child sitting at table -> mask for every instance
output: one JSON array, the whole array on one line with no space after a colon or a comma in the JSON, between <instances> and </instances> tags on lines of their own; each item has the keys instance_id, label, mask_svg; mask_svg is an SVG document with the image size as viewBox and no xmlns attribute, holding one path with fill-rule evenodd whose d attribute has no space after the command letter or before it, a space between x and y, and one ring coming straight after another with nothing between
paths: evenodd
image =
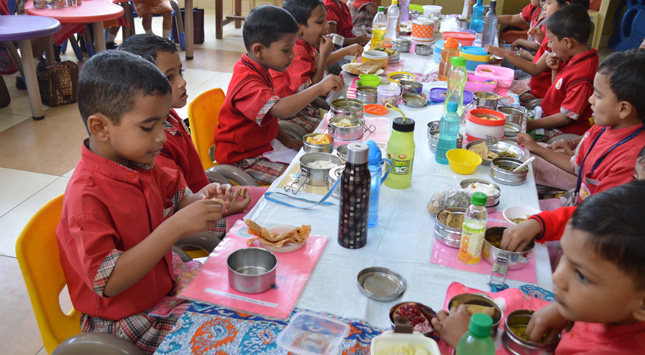
<instances>
[{"instance_id":1,"label":"child sitting at table","mask_svg":"<svg viewBox=\"0 0 645 355\"><path fill-rule=\"evenodd\" d=\"M645 116L645 83L642 79L645 75L645 51L634 49L622 52L616 52L607 57L599 67L594 79L593 93L588 100L594 113L595 125L588 130L578 146L576 154L572 157L552 150L538 144L527 134L519 134L515 139L533 154L555 165L561 169L578 176L575 194L571 202L575 205L593 194L630 181L633 177L634 162L645 143L645 136L643 120Z\"/></svg>"},{"instance_id":2,"label":"child sitting at table","mask_svg":"<svg viewBox=\"0 0 645 355\"><path fill-rule=\"evenodd\" d=\"M568 325L574 321L573 328L563 334L556 349L556 354L645 354L645 261L645 221L642 217L642 212L645 208L645 181L635 181L598 194L581 204L573 214L562 236L561 244L564 255L552 277L554 285L553 290L556 301L535 312L529 322L526 332L528 339L535 342L552 341ZM449 345L456 347L461 337L467 330L469 317L464 304L447 312L441 310L431 323Z\"/></svg>"},{"instance_id":3,"label":"child sitting at table","mask_svg":"<svg viewBox=\"0 0 645 355\"><path fill-rule=\"evenodd\" d=\"M302 140L298 140L287 135L279 129L278 119L292 117L320 95L326 95L329 91L342 89L344 83L340 77L329 75L322 81L294 95L280 98L274 88L269 69L281 72L286 71L295 56L293 48L298 36L298 24L288 12L275 6L265 5L253 9L246 18L243 29L244 41L247 53L236 63L225 101L220 111L218 126L215 133L215 158L219 163L236 165L248 173L259 184L270 184L286 170L287 164L270 160L262 155L272 150L271 141L276 138L288 148L298 149L303 145Z\"/></svg>"},{"instance_id":4,"label":"child sitting at table","mask_svg":"<svg viewBox=\"0 0 645 355\"><path fill-rule=\"evenodd\" d=\"M56 231L61 264L74 308L81 312L80 325L82 331L115 334L132 342L147 353L152 353L174 325L188 303L174 297L194 271L195 265L184 264L178 256L169 250L183 236L203 231L223 223L222 215L231 201L230 193L222 191L217 184L208 185L194 195L188 189L179 170L164 168L154 163L166 139L163 123L171 107L172 96L170 83L156 67L144 59L124 51L103 51L85 62L78 81L78 102L81 115L90 137L83 142L81 158L68 184L64 195L61 219Z\"/></svg>"},{"instance_id":5,"label":"child sitting at table","mask_svg":"<svg viewBox=\"0 0 645 355\"><path fill-rule=\"evenodd\" d=\"M357 0L353 2L352 7L348 6L352 17L353 27L371 28L374 18L378 11L378 7L382 5L380 0Z\"/></svg>"},{"instance_id":6,"label":"child sitting at table","mask_svg":"<svg viewBox=\"0 0 645 355\"><path fill-rule=\"evenodd\" d=\"M270 70L273 82L279 97L285 97L293 95L322 80L325 74L326 67L349 55L360 55L363 50L357 43L332 52L334 46L330 39L325 35L329 27L326 18L326 8L322 0L286 0L282 7L293 16L299 26L298 37L294 46L295 58L285 72ZM309 132L313 131L320 122L316 108L309 104L290 120Z\"/></svg>"},{"instance_id":7,"label":"child sitting at table","mask_svg":"<svg viewBox=\"0 0 645 355\"><path fill-rule=\"evenodd\" d=\"M152 33L152 19L153 15L160 14L162 15L163 19L162 25L164 38L169 38L172 27L172 8L169 0L133 0L137 14L142 18L142 25L145 33Z\"/></svg>"},{"instance_id":8,"label":"child sitting at table","mask_svg":"<svg viewBox=\"0 0 645 355\"><path fill-rule=\"evenodd\" d=\"M528 24L532 28L540 28L544 21L544 15L542 11L544 0L531 0L522 10L519 14L509 15L502 15L498 16L498 23L501 25L515 25ZM511 44L511 48L515 49L522 48L529 51L536 52L539 48L540 44L544 39L544 37L536 37L533 31L529 30L527 38L521 38L516 40ZM532 55L531 58L525 57L523 59L533 60Z\"/></svg>"},{"instance_id":9,"label":"child sitting at table","mask_svg":"<svg viewBox=\"0 0 645 355\"><path fill-rule=\"evenodd\" d=\"M337 33L344 37L343 46L348 46L354 44L359 44L362 48L369 42L370 37L364 34L357 36L353 33L353 23L350 11L346 3L340 0L324 0L324 3L327 9L327 21L329 25L328 33Z\"/></svg>"}]
</instances>

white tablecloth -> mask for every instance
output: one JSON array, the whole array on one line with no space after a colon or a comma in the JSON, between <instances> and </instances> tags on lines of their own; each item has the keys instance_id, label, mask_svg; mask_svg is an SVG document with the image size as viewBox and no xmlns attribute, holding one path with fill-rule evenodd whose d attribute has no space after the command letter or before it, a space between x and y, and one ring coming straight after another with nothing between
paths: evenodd
<instances>
[{"instance_id":1,"label":"white tablecloth","mask_svg":"<svg viewBox=\"0 0 645 355\"><path fill-rule=\"evenodd\" d=\"M418 109L401 106L402 111L416 122L414 137L416 145L411 188L399 191L382 185L380 195L379 220L376 226L369 229L367 246L357 250L345 249L337 243L337 234L339 209L337 200L330 198L336 204L332 206L319 206L309 210L291 208L262 199L247 216L261 225L289 224L294 225L311 224L313 235L329 236L329 241L311 276L296 307L366 320L376 327L389 327L388 313L391 306L402 301L422 302L436 310L442 309L448 285L455 281L483 290L489 290L488 282L491 276L458 270L430 263L431 251L435 241L433 237L434 219L425 208L433 193L444 185L468 178L478 178L490 180L489 167L481 166L470 176L457 175L448 166L436 163L427 142L427 122L441 119L443 105ZM360 270L373 266L380 266L389 268L403 276L407 282L407 289L401 298L390 302L378 302L361 295L357 286L357 275ZM534 179L531 170L528 180L520 186L500 185L501 195L498 212L509 206L520 205L539 208ZM538 245L535 250L538 285L548 290L552 289L550 264L546 247ZM402 54L405 63L413 68L437 68L430 56L424 57L412 54ZM299 192L298 197L320 200L320 195ZM279 191L279 179L271 186L270 191ZM525 282L506 280L512 288ZM391 119L401 115L391 110L387 117ZM297 162L302 150L287 171Z\"/></svg>"}]
</instances>

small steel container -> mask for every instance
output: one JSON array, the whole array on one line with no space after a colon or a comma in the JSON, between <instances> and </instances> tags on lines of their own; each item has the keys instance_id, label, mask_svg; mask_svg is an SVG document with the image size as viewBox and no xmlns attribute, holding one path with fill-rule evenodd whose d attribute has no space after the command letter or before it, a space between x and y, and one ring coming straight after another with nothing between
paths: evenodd
<instances>
[{"instance_id":1,"label":"small steel container","mask_svg":"<svg viewBox=\"0 0 645 355\"><path fill-rule=\"evenodd\" d=\"M421 108L426 107L427 103L426 99L422 96L421 95L408 92L408 93L402 95L402 100L404 105L411 107L417 108Z\"/></svg>"},{"instance_id":2,"label":"small steel container","mask_svg":"<svg viewBox=\"0 0 645 355\"><path fill-rule=\"evenodd\" d=\"M498 332L498 328L500 323L503 318L503 312L501 308L488 296L480 293L476 294L470 293L463 293L465 294L454 295L449 301L447 305L447 309L452 309L454 301L460 304L468 304L492 307L495 309L492 317L493 321L492 330L492 337L494 338Z\"/></svg>"},{"instance_id":3,"label":"small steel container","mask_svg":"<svg viewBox=\"0 0 645 355\"><path fill-rule=\"evenodd\" d=\"M357 99L361 101L364 104L376 104L378 95L376 87L368 86L359 86L356 90L356 95ZM352 105L350 102L350 106Z\"/></svg>"},{"instance_id":4,"label":"small steel container","mask_svg":"<svg viewBox=\"0 0 645 355\"><path fill-rule=\"evenodd\" d=\"M501 97L495 93L487 92L475 92L473 95L473 100L475 107L479 108L483 107L484 108L488 108L494 110L496 110L499 101Z\"/></svg>"},{"instance_id":5,"label":"small steel container","mask_svg":"<svg viewBox=\"0 0 645 355\"><path fill-rule=\"evenodd\" d=\"M236 250L228 256L227 260L229 285L234 289L240 292L247 293L260 293L268 290L275 283L277 263L278 263L277 257L271 251L261 248L250 247Z\"/></svg>"},{"instance_id":6,"label":"small steel container","mask_svg":"<svg viewBox=\"0 0 645 355\"><path fill-rule=\"evenodd\" d=\"M497 194L491 196L487 195L487 201L485 206L488 213L492 213L496 211L496 209L500 202L501 190L498 185L486 180L478 179L465 179L460 182L460 186L464 189L468 189L467 188L470 184L479 183L489 185L491 185L498 190Z\"/></svg>"},{"instance_id":7,"label":"small steel container","mask_svg":"<svg viewBox=\"0 0 645 355\"><path fill-rule=\"evenodd\" d=\"M398 298L404 293L407 286L404 278L397 273L389 269L381 267L370 267L360 271L357 276L357 284L360 292L367 297L379 301L387 302Z\"/></svg>"},{"instance_id":8,"label":"small steel container","mask_svg":"<svg viewBox=\"0 0 645 355\"><path fill-rule=\"evenodd\" d=\"M331 168L314 168L309 166L308 164L320 160L329 161L333 163L337 166L341 165L340 158L328 153L306 153L300 157L301 176L305 173L308 177L306 183L310 185L319 186L325 186L326 184L327 176Z\"/></svg>"},{"instance_id":9,"label":"small steel container","mask_svg":"<svg viewBox=\"0 0 645 355\"><path fill-rule=\"evenodd\" d=\"M518 172L514 172L505 169L515 169L524 162L520 160L512 158L497 158L492 160L490 172L492 180L502 184L515 186L523 184L526 180L528 175L529 167L527 166Z\"/></svg>"},{"instance_id":10,"label":"small steel container","mask_svg":"<svg viewBox=\"0 0 645 355\"><path fill-rule=\"evenodd\" d=\"M309 137L318 135L321 133L310 133L303 136L303 148L306 153L320 152L327 153L332 153L334 148L333 137L331 142L327 144L317 144L308 142L307 139Z\"/></svg>"},{"instance_id":11,"label":"small steel container","mask_svg":"<svg viewBox=\"0 0 645 355\"><path fill-rule=\"evenodd\" d=\"M415 52L417 55L421 55L426 56L431 55L433 51L432 50L432 46L428 44L425 44L417 43L415 47Z\"/></svg>"},{"instance_id":12,"label":"small steel container","mask_svg":"<svg viewBox=\"0 0 645 355\"><path fill-rule=\"evenodd\" d=\"M400 80L399 82L399 86L401 90L401 95L405 95L407 93L418 94L422 94L423 84L415 81L407 80Z\"/></svg>"},{"instance_id":13,"label":"small steel container","mask_svg":"<svg viewBox=\"0 0 645 355\"><path fill-rule=\"evenodd\" d=\"M505 321L504 332L502 335L502 343L505 349L510 353L514 355L550 355L555 354L555 350L560 340L559 336L553 341L549 343L535 343L521 338L510 329L517 326L526 327L534 313L532 310L517 310L508 314Z\"/></svg>"},{"instance_id":14,"label":"small steel container","mask_svg":"<svg viewBox=\"0 0 645 355\"><path fill-rule=\"evenodd\" d=\"M493 245L500 245L505 227L492 227L486 229L482 253L482 258L487 262L492 265L495 263L500 254L505 254L506 256L508 270L516 270L524 268L530 260L536 243L532 240L522 252L515 252L507 251Z\"/></svg>"},{"instance_id":15,"label":"small steel container","mask_svg":"<svg viewBox=\"0 0 645 355\"><path fill-rule=\"evenodd\" d=\"M430 149L433 153L436 152L436 149L438 142L440 130L439 129L439 121L432 121L428 123L428 131L427 135L428 139L428 144ZM459 132L456 143L457 148L463 148L463 135Z\"/></svg>"},{"instance_id":16,"label":"small steel container","mask_svg":"<svg viewBox=\"0 0 645 355\"><path fill-rule=\"evenodd\" d=\"M521 131L521 127L518 125L514 123L507 122L505 126L504 135L505 138L515 138Z\"/></svg>"},{"instance_id":17,"label":"small steel container","mask_svg":"<svg viewBox=\"0 0 645 355\"><path fill-rule=\"evenodd\" d=\"M441 243L450 247L457 248L459 247L462 229L463 228L453 228L446 225L440 222L438 218L440 211L435 216L435 220L434 237ZM445 209L457 215L461 214L465 214L466 209L462 208L449 208Z\"/></svg>"},{"instance_id":18,"label":"small steel container","mask_svg":"<svg viewBox=\"0 0 645 355\"><path fill-rule=\"evenodd\" d=\"M400 61L400 52L398 52L391 55L388 55L388 64L392 64L397 63Z\"/></svg>"},{"instance_id":19,"label":"small steel container","mask_svg":"<svg viewBox=\"0 0 645 355\"><path fill-rule=\"evenodd\" d=\"M358 140L362 138L364 133L364 121L362 118L352 117L345 115L338 115L330 118L329 123L327 128L329 133L334 139L343 140L347 141ZM342 127L335 125L340 121L345 119L349 119L354 126L350 127Z\"/></svg>"},{"instance_id":20,"label":"small steel container","mask_svg":"<svg viewBox=\"0 0 645 355\"><path fill-rule=\"evenodd\" d=\"M347 144L343 144L336 147L336 153L337 155L341 160L344 165L347 157Z\"/></svg>"},{"instance_id":21,"label":"small steel container","mask_svg":"<svg viewBox=\"0 0 645 355\"><path fill-rule=\"evenodd\" d=\"M401 81L414 81L415 79L415 77L409 74L401 73L397 74L396 74L388 76L388 79L398 84Z\"/></svg>"},{"instance_id":22,"label":"small steel container","mask_svg":"<svg viewBox=\"0 0 645 355\"><path fill-rule=\"evenodd\" d=\"M343 46L344 41L344 37L339 34L338 34L335 33L330 35L332 42L333 44L334 42L335 47L339 48Z\"/></svg>"},{"instance_id":23,"label":"small steel container","mask_svg":"<svg viewBox=\"0 0 645 355\"><path fill-rule=\"evenodd\" d=\"M412 43L411 40L404 38L398 38L393 41L393 49L394 49L402 53L406 53L410 51Z\"/></svg>"},{"instance_id":24,"label":"small steel container","mask_svg":"<svg viewBox=\"0 0 645 355\"><path fill-rule=\"evenodd\" d=\"M522 127L526 113L526 108L519 106L500 106L497 110L505 114L507 123L512 123L520 127Z\"/></svg>"},{"instance_id":25,"label":"small steel container","mask_svg":"<svg viewBox=\"0 0 645 355\"><path fill-rule=\"evenodd\" d=\"M332 116L341 115L350 115L350 111L347 106L347 104L344 98L340 98L332 101L330 109ZM356 99L348 99L352 115L362 119L363 116L363 101Z\"/></svg>"},{"instance_id":26,"label":"small steel container","mask_svg":"<svg viewBox=\"0 0 645 355\"><path fill-rule=\"evenodd\" d=\"M346 166L342 165L331 169L328 174L327 181L327 185L328 189L331 189L338 179L340 179L345 167ZM340 199L341 195L340 194L340 184L336 186L336 187L332 193L331 196L337 199Z\"/></svg>"}]
</instances>

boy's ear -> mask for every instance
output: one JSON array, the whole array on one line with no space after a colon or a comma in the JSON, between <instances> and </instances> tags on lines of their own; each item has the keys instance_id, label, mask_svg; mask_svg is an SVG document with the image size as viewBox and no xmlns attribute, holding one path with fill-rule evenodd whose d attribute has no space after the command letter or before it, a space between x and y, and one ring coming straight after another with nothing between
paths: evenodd
<instances>
[{"instance_id":1,"label":"boy's ear","mask_svg":"<svg viewBox=\"0 0 645 355\"><path fill-rule=\"evenodd\" d=\"M640 322L645 322L645 292L641 290L638 296L640 297L640 302L637 308L634 310L633 315L636 320Z\"/></svg>"},{"instance_id":2,"label":"boy's ear","mask_svg":"<svg viewBox=\"0 0 645 355\"><path fill-rule=\"evenodd\" d=\"M258 42L252 44L250 50L253 55L260 59L262 59L263 50L266 48L265 46Z\"/></svg>"},{"instance_id":3,"label":"boy's ear","mask_svg":"<svg viewBox=\"0 0 645 355\"><path fill-rule=\"evenodd\" d=\"M634 112L635 108L630 102L626 101L621 101L617 104L619 105L618 110L618 114L620 119L624 119L628 117Z\"/></svg>"},{"instance_id":4,"label":"boy's ear","mask_svg":"<svg viewBox=\"0 0 645 355\"><path fill-rule=\"evenodd\" d=\"M569 49L571 49L574 45L575 44L572 39L568 37L564 37L562 40L562 41L566 46Z\"/></svg>"},{"instance_id":5,"label":"boy's ear","mask_svg":"<svg viewBox=\"0 0 645 355\"><path fill-rule=\"evenodd\" d=\"M298 37L302 37L304 33L304 29L305 25L298 23Z\"/></svg>"},{"instance_id":6,"label":"boy's ear","mask_svg":"<svg viewBox=\"0 0 645 355\"><path fill-rule=\"evenodd\" d=\"M102 114L98 113L88 117L87 122L87 128L91 136L101 142L105 142L109 140L109 128L108 126L111 122L108 117Z\"/></svg>"}]
</instances>

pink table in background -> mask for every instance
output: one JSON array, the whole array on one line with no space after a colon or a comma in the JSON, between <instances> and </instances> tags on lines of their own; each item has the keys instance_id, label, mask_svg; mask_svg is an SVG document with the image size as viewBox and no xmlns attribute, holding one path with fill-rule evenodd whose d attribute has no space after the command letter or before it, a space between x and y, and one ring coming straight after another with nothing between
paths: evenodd
<instances>
[{"instance_id":1,"label":"pink table in background","mask_svg":"<svg viewBox=\"0 0 645 355\"><path fill-rule=\"evenodd\" d=\"M31 43L31 39L48 36L60 30L61 26L59 21L55 19L47 17L23 15L19 16L6 15L0 17L0 42L9 41L19 41L19 45L21 50L21 57L32 114L33 119L38 120L44 118L44 114L36 74Z\"/></svg>"},{"instance_id":2,"label":"pink table in background","mask_svg":"<svg viewBox=\"0 0 645 355\"><path fill-rule=\"evenodd\" d=\"M63 23L93 23L94 45L97 53L106 49L105 44L103 21L115 19L123 15L123 8L107 0L83 0L81 5L77 7L70 7L59 9L48 8L46 9L34 9L32 1L27 2L25 9L26 13L30 15L50 17L55 19Z\"/></svg>"}]
</instances>

